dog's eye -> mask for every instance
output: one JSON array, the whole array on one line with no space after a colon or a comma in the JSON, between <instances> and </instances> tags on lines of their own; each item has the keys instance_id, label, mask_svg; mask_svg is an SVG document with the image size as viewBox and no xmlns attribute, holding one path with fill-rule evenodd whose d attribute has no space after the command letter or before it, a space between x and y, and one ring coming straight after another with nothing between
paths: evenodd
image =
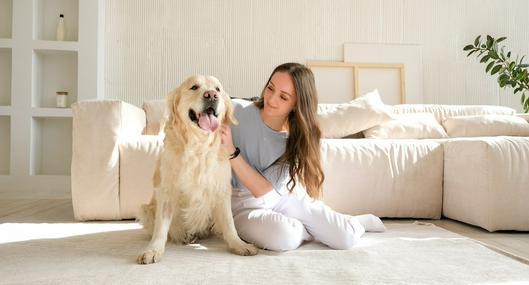
<instances>
[{"instance_id":1,"label":"dog's eye","mask_svg":"<svg viewBox=\"0 0 529 285\"><path fill-rule=\"evenodd\" d=\"M196 84L194 85L189 89L194 90L196 90L200 87Z\"/></svg>"},{"instance_id":2,"label":"dog's eye","mask_svg":"<svg viewBox=\"0 0 529 285\"><path fill-rule=\"evenodd\" d=\"M216 91L219 92L220 92L220 88L218 87L216 87Z\"/></svg>"}]
</instances>

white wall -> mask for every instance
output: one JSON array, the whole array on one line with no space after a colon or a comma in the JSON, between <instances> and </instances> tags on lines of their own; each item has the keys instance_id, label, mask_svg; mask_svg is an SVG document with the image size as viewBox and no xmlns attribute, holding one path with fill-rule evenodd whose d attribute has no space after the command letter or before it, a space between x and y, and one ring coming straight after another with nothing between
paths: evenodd
<instances>
[{"instance_id":1,"label":"white wall","mask_svg":"<svg viewBox=\"0 0 529 285\"><path fill-rule=\"evenodd\" d=\"M500 90L495 80L484 72L485 66L466 56L461 49L479 34L509 37L504 43L516 54L529 54L529 0L313 0L309 1L297 0L244 0L222 1L203 0L189 1L158 0L153 1L131 0L106 0L105 59L105 97L119 99L138 105L145 100L162 98L185 78L194 73L211 74L217 76L231 95L241 97L257 96L273 68L282 62L293 61L304 63L311 60L343 60L343 42L374 43L417 43L423 46L424 103L463 104L500 104L521 110L518 96L512 95L512 89Z\"/></svg>"}]
</instances>

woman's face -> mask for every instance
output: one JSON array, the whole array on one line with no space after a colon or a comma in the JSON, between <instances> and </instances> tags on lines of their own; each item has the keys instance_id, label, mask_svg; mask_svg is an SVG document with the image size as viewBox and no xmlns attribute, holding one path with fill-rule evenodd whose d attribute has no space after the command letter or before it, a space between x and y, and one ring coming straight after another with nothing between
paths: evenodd
<instances>
[{"instance_id":1,"label":"woman's face","mask_svg":"<svg viewBox=\"0 0 529 285\"><path fill-rule=\"evenodd\" d=\"M287 72L275 72L273 75L265 89L264 94L264 104L263 111L269 116L274 116L287 117L290 112L292 111L295 106L296 100L296 93L292 78Z\"/></svg>"}]
</instances>

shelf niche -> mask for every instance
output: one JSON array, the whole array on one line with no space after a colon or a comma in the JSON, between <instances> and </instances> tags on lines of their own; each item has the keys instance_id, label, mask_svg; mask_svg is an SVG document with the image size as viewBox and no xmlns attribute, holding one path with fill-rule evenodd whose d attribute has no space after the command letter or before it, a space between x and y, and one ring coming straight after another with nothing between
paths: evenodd
<instances>
[{"instance_id":1,"label":"shelf niche","mask_svg":"<svg viewBox=\"0 0 529 285\"><path fill-rule=\"evenodd\" d=\"M7 48L0 48L0 106L11 106L11 78L12 54L11 49Z\"/></svg>"},{"instance_id":2,"label":"shelf niche","mask_svg":"<svg viewBox=\"0 0 529 285\"><path fill-rule=\"evenodd\" d=\"M66 176L70 175L70 170L72 150L72 118L45 117L33 117L32 122L32 129L30 175L61 175Z\"/></svg>"},{"instance_id":3,"label":"shelf niche","mask_svg":"<svg viewBox=\"0 0 529 285\"><path fill-rule=\"evenodd\" d=\"M35 50L33 54L33 79L32 94L32 107L40 107L49 108L56 107L56 91L68 91L67 102L67 107L77 101L77 76L78 56L76 51L62 51L40 50Z\"/></svg>"},{"instance_id":4,"label":"shelf niche","mask_svg":"<svg viewBox=\"0 0 529 285\"><path fill-rule=\"evenodd\" d=\"M0 116L0 175L10 175L10 137L11 139L10 130L10 116Z\"/></svg>"},{"instance_id":5,"label":"shelf niche","mask_svg":"<svg viewBox=\"0 0 529 285\"><path fill-rule=\"evenodd\" d=\"M0 38L8 39L12 38L12 0L0 0Z\"/></svg>"},{"instance_id":6,"label":"shelf niche","mask_svg":"<svg viewBox=\"0 0 529 285\"><path fill-rule=\"evenodd\" d=\"M56 29L60 13L64 15L65 31L65 41L78 41L78 22L79 0L34 0L34 12L35 18L34 35L34 39L39 40L45 40L56 41Z\"/></svg>"}]
</instances>

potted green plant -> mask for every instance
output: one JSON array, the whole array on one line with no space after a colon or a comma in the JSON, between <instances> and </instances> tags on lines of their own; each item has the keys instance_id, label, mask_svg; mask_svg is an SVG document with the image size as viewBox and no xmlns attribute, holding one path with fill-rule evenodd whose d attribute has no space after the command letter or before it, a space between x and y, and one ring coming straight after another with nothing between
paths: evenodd
<instances>
[{"instance_id":1,"label":"potted green plant","mask_svg":"<svg viewBox=\"0 0 529 285\"><path fill-rule=\"evenodd\" d=\"M506 37L501 37L496 39L489 35L486 36L486 40L482 42L481 35L475 39L473 44L466 45L463 50L468 52L467 57L475 54L480 61L482 63L486 64L485 72L493 75L497 74L499 75L497 80L501 88L510 87L514 89L514 94L521 93L521 103L525 113L529 112L529 96L526 96L526 92L529 91L529 81L528 70L529 64L523 63L524 55L520 59L517 55L514 61L511 57L511 51L505 51L506 47L502 46L498 50L498 44L506 39Z\"/></svg>"}]
</instances>

